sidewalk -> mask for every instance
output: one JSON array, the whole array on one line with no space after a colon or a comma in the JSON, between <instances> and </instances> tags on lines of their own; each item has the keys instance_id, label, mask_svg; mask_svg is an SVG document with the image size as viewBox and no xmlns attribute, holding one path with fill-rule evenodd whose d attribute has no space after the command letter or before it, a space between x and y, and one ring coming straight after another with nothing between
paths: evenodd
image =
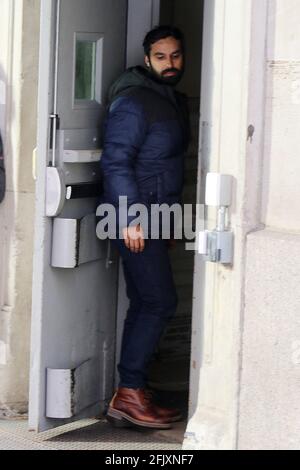
<instances>
[{"instance_id":1,"label":"sidewalk","mask_svg":"<svg viewBox=\"0 0 300 470\"><path fill-rule=\"evenodd\" d=\"M183 438L186 425L186 421L182 421L174 424L172 429L167 430L131 429L133 428L115 429L104 419L87 419L59 427L53 430L38 434L27 431L27 419L22 418L18 419L0 419L0 450L133 450L181 450Z\"/></svg>"}]
</instances>

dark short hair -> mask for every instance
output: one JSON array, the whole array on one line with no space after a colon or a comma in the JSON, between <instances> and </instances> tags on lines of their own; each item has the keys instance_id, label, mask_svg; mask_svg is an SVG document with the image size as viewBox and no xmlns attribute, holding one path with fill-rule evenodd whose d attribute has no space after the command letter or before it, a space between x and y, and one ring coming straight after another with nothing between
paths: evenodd
<instances>
[{"instance_id":1,"label":"dark short hair","mask_svg":"<svg viewBox=\"0 0 300 470\"><path fill-rule=\"evenodd\" d=\"M147 33L144 39L143 44L144 51L145 55L149 56L151 49L151 45L161 39L164 39L168 37L172 37L181 42L181 46L184 53L184 36L180 29L174 26L168 25L162 25L156 27Z\"/></svg>"}]
</instances>

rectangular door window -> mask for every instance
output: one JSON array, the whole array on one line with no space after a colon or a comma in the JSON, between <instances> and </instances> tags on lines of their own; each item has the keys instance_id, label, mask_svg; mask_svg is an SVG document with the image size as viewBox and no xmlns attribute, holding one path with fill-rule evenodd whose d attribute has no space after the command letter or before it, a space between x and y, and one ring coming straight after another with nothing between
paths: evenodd
<instances>
[{"instance_id":1,"label":"rectangular door window","mask_svg":"<svg viewBox=\"0 0 300 470\"><path fill-rule=\"evenodd\" d=\"M74 84L73 107L75 108L99 106L102 102L102 89L103 45L103 34L99 33L82 33L77 32L75 35L74 62Z\"/></svg>"},{"instance_id":2,"label":"rectangular door window","mask_svg":"<svg viewBox=\"0 0 300 470\"><path fill-rule=\"evenodd\" d=\"M76 45L76 64L75 87L75 100L95 100L95 78L96 56L96 43L91 41L87 41L77 40Z\"/></svg>"}]
</instances>

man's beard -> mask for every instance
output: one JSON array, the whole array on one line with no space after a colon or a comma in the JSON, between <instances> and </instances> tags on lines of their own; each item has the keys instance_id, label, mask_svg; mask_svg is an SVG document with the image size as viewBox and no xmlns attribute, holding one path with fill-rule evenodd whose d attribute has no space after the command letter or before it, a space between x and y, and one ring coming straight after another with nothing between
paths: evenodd
<instances>
[{"instance_id":1,"label":"man's beard","mask_svg":"<svg viewBox=\"0 0 300 470\"><path fill-rule=\"evenodd\" d=\"M162 84L165 84L175 86L178 84L182 77L184 72L184 68L183 66L181 70L174 68L167 69L159 73L155 70L150 61L150 66L148 67L148 71L151 75L153 79ZM170 76L166 75L167 72L175 72L175 74Z\"/></svg>"}]
</instances>

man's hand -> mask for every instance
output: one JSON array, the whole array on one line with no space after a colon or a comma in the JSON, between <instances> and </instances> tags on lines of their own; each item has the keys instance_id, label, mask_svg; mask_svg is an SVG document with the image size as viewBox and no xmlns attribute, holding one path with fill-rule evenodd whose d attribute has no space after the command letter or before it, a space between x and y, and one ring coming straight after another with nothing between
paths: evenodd
<instances>
[{"instance_id":1,"label":"man's hand","mask_svg":"<svg viewBox=\"0 0 300 470\"><path fill-rule=\"evenodd\" d=\"M123 229L123 236L126 247L131 250L131 251L136 253L141 252L144 250L145 244L144 236L142 228L139 223L138 225L134 226L130 226Z\"/></svg>"}]
</instances>

